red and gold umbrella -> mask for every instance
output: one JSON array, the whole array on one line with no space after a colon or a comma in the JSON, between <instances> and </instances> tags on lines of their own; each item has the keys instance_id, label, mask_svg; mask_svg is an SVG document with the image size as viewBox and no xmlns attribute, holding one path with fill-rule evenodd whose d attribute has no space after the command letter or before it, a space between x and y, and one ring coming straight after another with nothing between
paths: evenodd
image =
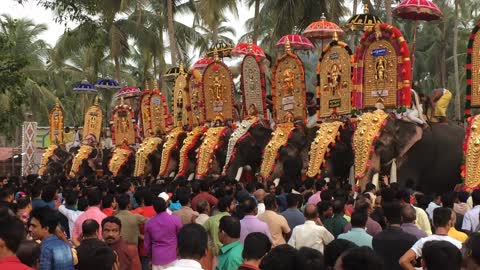
<instances>
[{"instance_id":1,"label":"red and gold umbrella","mask_svg":"<svg viewBox=\"0 0 480 270\"><path fill-rule=\"evenodd\" d=\"M318 21L313 22L303 31L302 35L305 37L312 39L332 39L334 35L336 32L338 37L344 34L344 31L336 24L332 22L326 20L326 18L323 13L322 16L320 20Z\"/></svg>"},{"instance_id":2,"label":"red and gold umbrella","mask_svg":"<svg viewBox=\"0 0 480 270\"><path fill-rule=\"evenodd\" d=\"M266 58L266 56L262 48L259 46L255 44L247 43L240 43L236 45L236 46L231 52L232 55L254 55L252 56L258 57L262 59Z\"/></svg>"},{"instance_id":3,"label":"red and gold umbrella","mask_svg":"<svg viewBox=\"0 0 480 270\"><path fill-rule=\"evenodd\" d=\"M277 42L276 46L279 47L285 47L285 45L287 41L288 40L292 49L301 50L310 50L315 48L315 47L311 41L305 37L302 36L297 34L289 34L284 36Z\"/></svg>"},{"instance_id":4,"label":"red and gold umbrella","mask_svg":"<svg viewBox=\"0 0 480 270\"><path fill-rule=\"evenodd\" d=\"M416 47L416 43L417 25L419 20L424 21L430 21L437 20L441 19L443 15L441 11L432 1L428 0L404 0L392 11L393 15L404 19L411 20L415 20L413 41L411 53L412 55L412 70L415 62L414 55Z\"/></svg>"},{"instance_id":5,"label":"red and gold umbrella","mask_svg":"<svg viewBox=\"0 0 480 270\"><path fill-rule=\"evenodd\" d=\"M195 62L192 67L193 68L201 70L202 70L207 67L206 66L214 61L214 59L209 57L204 57Z\"/></svg>"}]
</instances>

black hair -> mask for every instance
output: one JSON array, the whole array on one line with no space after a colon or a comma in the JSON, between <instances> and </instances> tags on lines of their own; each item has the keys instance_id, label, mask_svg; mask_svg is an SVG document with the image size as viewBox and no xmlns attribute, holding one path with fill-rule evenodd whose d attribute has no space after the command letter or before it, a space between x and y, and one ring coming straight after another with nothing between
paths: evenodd
<instances>
[{"instance_id":1,"label":"black hair","mask_svg":"<svg viewBox=\"0 0 480 270\"><path fill-rule=\"evenodd\" d=\"M480 190L476 189L478 190L475 190L471 193L472 199L474 205L480 205Z\"/></svg>"},{"instance_id":2,"label":"black hair","mask_svg":"<svg viewBox=\"0 0 480 270\"><path fill-rule=\"evenodd\" d=\"M433 212L433 226L437 228L440 227L446 227L448 224L451 218L451 214L452 210L448 208L444 207L437 207L439 208L435 208Z\"/></svg>"},{"instance_id":3,"label":"black hair","mask_svg":"<svg viewBox=\"0 0 480 270\"><path fill-rule=\"evenodd\" d=\"M356 210L352 213L351 218L351 223L352 227L363 228L365 227L367 222L368 216L367 212L362 210Z\"/></svg>"},{"instance_id":4,"label":"black hair","mask_svg":"<svg viewBox=\"0 0 480 270\"><path fill-rule=\"evenodd\" d=\"M98 270L109 270L113 269L114 263L115 265L117 255L115 253L112 249L106 246L102 247L96 248L93 254L93 257L91 257L91 261L96 262L95 265L95 269Z\"/></svg>"},{"instance_id":5,"label":"black hair","mask_svg":"<svg viewBox=\"0 0 480 270\"><path fill-rule=\"evenodd\" d=\"M455 202L457 198L457 194L453 191L451 191L444 193L441 197L442 202L442 206L445 207L452 209L453 209L454 205Z\"/></svg>"},{"instance_id":6,"label":"black hair","mask_svg":"<svg viewBox=\"0 0 480 270\"><path fill-rule=\"evenodd\" d=\"M399 190L396 195L396 199L404 201L406 203L410 203L410 194L405 190Z\"/></svg>"},{"instance_id":7,"label":"black hair","mask_svg":"<svg viewBox=\"0 0 480 270\"><path fill-rule=\"evenodd\" d=\"M4 200L8 198L9 196L14 195L14 190L10 188L6 187L0 189L0 200Z\"/></svg>"},{"instance_id":8,"label":"black hair","mask_svg":"<svg viewBox=\"0 0 480 270\"><path fill-rule=\"evenodd\" d=\"M65 192L64 196L65 198L65 204L68 205L75 205L77 203L78 197L76 193L72 191L68 191L70 192Z\"/></svg>"},{"instance_id":9,"label":"black hair","mask_svg":"<svg viewBox=\"0 0 480 270\"><path fill-rule=\"evenodd\" d=\"M315 249L307 247L303 247L301 248L300 248L297 254L296 261L296 269L309 270L321 270L325 269L324 260L324 258L321 252Z\"/></svg>"},{"instance_id":10,"label":"black hair","mask_svg":"<svg viewBox=\"0 0 480 270\"><path fill-rule=\"evenodd\" d=\"M114 200L114 196L111 194L109 193L107 194L102 198L101 205L103 209L112 207L112 204Z\"/></svg>"},{"instance_id":11,"label":"black hair","mask_svg":"<svg viewBox=\"0 0 480 270\"><path fill-rule=\"evenodd\" d=\"M296 194L292 193L288 193L286 198L287 200L287 206L290 207L298 207L299 202L301 198L301 195Z\"/></svg>"},{"instance_id":12,"label":"black hair","mask_svg":"<svg viewBox=\"0 0 480 270\"><path fill-rule=\"evenodd\" d=\"M186 206L189 203L190 199L190 194L187 190L183 189L179 189L176 193L175 198L179 201L182 206Z\"/></svg>"},{"instance_id":13,"label":"black hair","mask_svg":"<svg viewBox=\"0 0 480 270\"><path fill-rule=\"evenodd\" d=\"M248 193L252 194L255 191L256 187L255 183L251 182L252 183L248 183L245 187L245 188L248 192Z\"/></svg>"},{"instance_id":14,"label":"black hair","mask_svg":"<svg viewBox=\"0 0 480 270\"><path fill-rule=\"evenodd\" d=\"M50 210L49 206L45 206L33 209L29 216L38 220L42 228L48 228L49 233L54 233L59 221L58 215L51 209Z\"/></svg>"},{"instance_id":15,"label":"black hair","mask_svg":"<svg viewBox=\"0 0 480 270\"><path fill-rule=\"evenodd\" d=\"M130 181L126 180L125 180L121 182L118 187L118 192L121 193L126 193L130 188L132 184Z\"/></svg>"},{"instance_id":16,"label":"black hair","mask_svg":"<svg viewBox=\"0 0 480 270\"><path fill-rule=\"evenodd\" d=\"M322 180L319 180L315 182L315 187L316 191L320 191L327 183L326 182L323 178Z\"/></svg>"},{"instance_id":17,"label":"black hair","mask_svg":"<svg viewBox=\"0 0 480 270\"><path fill-rule=\"evenodd\" d=\"M402 220L402 207L398 201L393 201L395 202L387 202L382 204L382 207L384 215L387 221L390 225L393 224L401 224Z\"/></svg>"},{"instance_id":18,"label":"black hair","mask_svg":"<svg viewBox=\"0 0 480 270\"><path fill-rule=\"evenodd\" d=\"M30 198L26 197L22 197L22 198L17 199L17 209L24 209L31 203Z\"/></svg>"},{"instance_id":19,"label":"black hair","mask_svg":"<svg viewBox=\"0 0 480 270\"><path fill-rule=\"evenodd\" d=\"M204 192L208 192L210 189L210 181L207 181L206 179L200 182L200 190Z\"/></svg>"},{"instance_id":20,"label":"black hair","mask_svg":"<svg viewBox=\"0 0 480 270\"><path fill-rule=\"evenodd\" d=\"M41 199L46 202L50 202L54 200L55 194L57 191L57 187L53 185L46 185L43 189L41 196Z\"/></svg>"},{"instance_id":21,"label":"black hair","mask_svg":"<svg viewBox=\"0 0 480 270\"><path fill-rule=\"evenodd\" d=\"M372 182L370 182L366 184L364 192L369 192L377 188L376 187Z\"/></svg>"},{"instance_id":22,"label":"black hair","mask_svg":"<svg viewBox=\"0 0 480 270\"><path fill-rule=\"evenodd\" d=\"M459 201L463 203L466 203L468 199L470 196L471 195L467 192L464 191L460 192L459 191L458 197Z\"/></svg>"},{"instance_id":23,"label":"black hair","mask_svg":"<svg viewBox=\"0 0 480 270\"><path fill-rule=\"evenodd\" d=\"M339 214L343 213L345 204L344 203L342 200L334 200L332 204L333 212L335 214Z\"/></svg>"},{"instance_id":24,"label":"black hair","mask_svg":"<svg viewBox=\"0 0 480 270\"><path fill-rule=\"evenodd\" d=\"M267 210L274 210L278 208L277 202L276 200L276 196L273 194L268 194L268 195L264 197L264 202L266 211Z\"/></svg>"},{"instance_id":25,"label":"black hair","mask_svg":"<svg viewBox=\"0 0 480 270\"><path fill-rule=\"evenodd\" d=\"M222 231L226 233L229 237L234 238L240 238L240 221L235 217L229 216L225 216L220 219L219 226L219 231Z\"/></svg>"},{"instance_id":26,"label":"black hair","mask_svg":"<svg viewBox=\"0 0 480 270\"><path fill-rule=\"evenodd\" d=\"M429 241L424 244L422 251L422 259L426 265L427 269L436 269L457 270L461 270L462 259L462 255L460 251L456 246L451 243L447 241Z\"/></svg>"},{"instance_id":27,"label":"black hair","mask_svg":"<svg viewBox=\"0 0 480 270\"><path fill-rule=\"evenodd\" d=\"M86 219L82 224L82 232L83 236L93 236L99 229L99 225L97 221L93 219Z\"/></svg>"},{"instance_id":28,"label":"black hair","mask_svg":"<svg viewBox=\"0 0 480 270\"><path fill-rule=\"evenodd\" d=\"M104 218L101 223L102 229L103 229L105 224L108 223L113 223L119 226L119 229L121 229L122 225L121 221L118 217L114 216L109 216L105 218Z\"/></svg>"},{"instance_id":29,"label":"black hair","mask_svg":"<svg viewBox=\"0 0 480 270\"><path fill-rule=\"evenodd\" d=\"M317 203L317 212L318 210L319 214L323 214L325 212L330 208L332 208L332 203L328 201L321 201Z\"/></svg>"},{"instance_id":30,"label":"black hair","mask_svg":"<svg viewBox=\"0 0 480 270\"><path fill-rule=\"evenodd\" d=\"M337 260L341 255L343 253L350 249L357 247L357 245L350 241L343 239L335 239L327 245L325 246L324 251L324 257L326 266L333 268Z\"/></svg>"},{"instance_id":31,"label":"black hair","mask_svg":"<svg viewBox=\"0 0 480 270\"><path fill-rule=\"evenodd\" d=\"M263 259L260 265L260 269L265 270L288 270L295 269L297 250L291 246L287 244L283 244L273 248Z\"/></svg>"},{"instance_id":32,"label":"black hair","mask_svg":"<svg viewBox=\"0 0 480 270\"><path fill-rule=\"evenodd\" d=\"M6 246L9 250L15 253L20 245L21 241L25 239L25 233L24 226L20 220L14 217L6 215L8 216L0 218L0 239L2 239Z\"/></svg>"},{"instance_id":33,"label":"black hair","mask_svg":"<svg viewBox=\"0 0 480 270\"><path fill-rule=\"evenodd\" d=\"M127 210L128 206L130 203L131 202L130 197L128 194L120 194L117 198L117 202L119 210Z\"/></svg>"},{"instance_id":34,"label":"black hair","mask_svg":"<svg viewBox=\"0 0 480 270\"><path fill-rule=\"evenodd\" d=\"M16 255L20 261L22 263L30 267L34 267L37 263L39 260L41 251L40 244L33 240L22 240L16 252Z\"/></svg>"},{"instance_id":35,"label":"black hair","mask_svg":"<svg viewBox=\"0 0 480 270\"><path fill-rule=\"evenodd\" d=\"M471 234L470 234L469 238L465 241L464 246L467 250L467 254L469 253L473 261L478 265L480 265L480 234L479 232L475 232Z\"/></svg>"},{"instance_id":36,"label":"black hair","mask_svg":"<svg viewBox=\"0 0 480 270\"><path fill-rule=\"evenodd\" d=\"M267 254L270 250L272 245L270 239L265 234L258 232L255 232L248 234L244 241L244 245L242 253L242 258L245 260L258 260Z\"/></svg>"},{"instance_id":37,"label":"black hair","mask_svg":"<svg viewBox=\"0 0 480 270\"><path fill-rule=\"evenodd\" d=\"M201 259L205 255L207 248L208 240L208 236L205 230L202 225L196 224L187 224L181 228L177 236L177 244L178 254L180 258L185 259Z\"/></svg>"},{"instance_id":38,"label":"black hair","mask_svg":"<svg viewBox=\"0 0 480 270\"><path fill-rule=\"evenodd\" d=\"M364 246L360 246L362 247L357 247L350 249L344 253L341 257L342 263L342 270L362 270L366 269L371 270L383 270L383 265L382 260L375 254L371 248Z\"/></svg>"},{"instance_id":39,"label":"black hair","mask_svg":"<svg viewBox=\"0 0 480 270\"><path fill-rule=\"evenodd\" d=\"M225 197L221 197L218 202L217 207L220 212L226 212L228 207L230 207L230 206L234 199L230 196L223 196Z\"/></svg>"},{"instance_id":40,"label":"black hair","mask_svg":"<svg viewBox=\"0 0 480 270\"><path fill-rule=\"evenodd\" d=\"M333 197L332 192L333 191L326 189L328 190L325 190L320 193L320 197L321 201L331 201Z\"/></svg>"},{"instance_id":41,"label":"black hair","mask_svg":"<svg viewBox=\"0 0 480 270\"><path fill-rule=\"evenodd\" d=\"M90 190L89 190L87 195L88 205L91 206L96 206L100 204L101 202L101 194L99 190L97 189L92 189Z\"/></svg>"},{"instance_id":42,"label":"black hair","mask_svg":"<svg viewBox=\"0 0 480 270\"><path fill-rule=\"evenodd\" d=\"M162 198L158 197L154 197L153 200L153 206L156 213L159 214L166 211L166 210L168 206L166 201Z\"/></svg>"},{"instance_id":43,"label":"black hair","mask_svg":"<svg viewBox=\"0 0 480 270\"><path fill-rule=\"evenodd\" d=\"M241 209L242 209L244 213L250 214L254 212L257 207L257 204L254 198L251 197L247 197L241 204Z\"/></svg>"},{"instance_id":44,"label":"black hair","mask_svg":"<svg viewBox=\"0 0 480 270\"><path fill-rule=\"evenodd\" d=\"M78 200L77 205L77 209L80 211L85 211L88 207L88 200L85 198L81 198L79 199Z\"/></svg>"}]
</instances>

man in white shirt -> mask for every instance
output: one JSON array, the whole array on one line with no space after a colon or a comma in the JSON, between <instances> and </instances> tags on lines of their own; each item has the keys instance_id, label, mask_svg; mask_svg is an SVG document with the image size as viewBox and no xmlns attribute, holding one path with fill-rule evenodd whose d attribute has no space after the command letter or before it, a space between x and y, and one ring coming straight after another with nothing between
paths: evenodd
<instances>
[{"instance_id":1,"label":"man in white shirt","mask_svg":"<svg viewBox=\"0 0 480 270\"><path fill-rule=\"evenodd\" d=\"M435 209L442 206L441 197L439 194L436 194L432 202L430 202L428 206L425 211L426 211L431 221L432 219L433 221L433 213L434 209Z\"/></svg>"},{"instance_id":2,"label":"man in white shirt","mask_svg":"<svg viewBox=\"0 0 480 270\"><path fill-rule=\"evenodd\" d=\"M452 210L448 208L444 207L439 207L433 210L433 222L435 229L435 234L420 239L400 258L399 263L403 268L407 270L411 270L415 269L412 263L414 261L422 256L422 251L424 244L430 241L445 241L449 242L455 246L459 249L463 248L462 247L462 243L459 241L449 236L448 237L448 232L452 226L451 216Z\"/></svg>"},{"instance_id":3,"label":"man in white shirt","mask_svg":"<svg viewBox=\"0 0 480 270\"><path fill-rule=\"evenodd\" d=\"M480 190L474 190L471 195L474 207L465 213L462 225L462 230L470 232L473 232L478 231L479 224L480 206Z\"/></svg>"},{"instance_id":4,"label":"man in white shirt","mask_svg":"<svg viewBox=\"0 0 480 270\"><path fill-rule=\"evenodd\" d=\"M315 249L319 251L323 254L324 248L329 243L334 240L333 236L326 228L322 226L319 218L317 209L315 205L309 204L305 207L304 214L306 219L305 224L296 226L293 230L292 235L287 243L298 250L302 247L307 247Z\"/></svg>"},{"instance_id":5,"label":"man in white shirt","mask_svg":"<svg viewBox=\"0 0 480 270\"><path fill-rule=\"evenodd\" d=\"M177 239L177 248L178 260L171 267L165 268L171 270L188 270L199 269L203 270L200 261L206 254L207 250L208 235L202 225L196 224L187 224L181 228L178 234Z\"/></svg>"}]
</instances>

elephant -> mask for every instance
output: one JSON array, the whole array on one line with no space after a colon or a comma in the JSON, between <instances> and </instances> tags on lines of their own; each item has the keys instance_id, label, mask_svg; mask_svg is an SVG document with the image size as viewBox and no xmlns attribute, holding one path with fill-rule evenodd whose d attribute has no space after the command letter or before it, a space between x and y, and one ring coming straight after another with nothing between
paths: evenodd
<instances>
[{"instance_id":1,"label":"elephant","mask_svg":"<svg viewBox=\"0 0 480 270\"><path fill-rule=\"evenodd\" d=\"M180 161L180 150L186 137L187 137L187 133L183 131L183 129L179 128L173 130L168 134L166 136L165 141L162 145L161 154L161 159L158 174L162 177L168 177L172 175L177 173Z\"/></svg>"},{"instance_id":2,"label":"elephant","mask_svg":"<svg viewBox=\"0 0 480 270\"><path fill-rule=\"evenodd\" d=\"M108 167L109 171L114 177L121 176L132 176L135 168L135 151L125 146L121 146L123 147L118 147L113 151L112 156L108 163Z\"/></svg>"},{"instance_id":3,"label":"elephant","mask_svg":"<svg viewBox=\"0 0 480 270\"><path fill-rule=\"evenodd\" d=\"M362 188L370 181L375 173L382 175L389 175L393 161L396 161L399 186L403 186L409 183L414 183L419 191L427 193L441 193L453 190L455 186L461 182L461 168L463 156L462 146L465 133L463 128L451 122L439 123L431 123L426 127L421 127L415 123L402 120L390 115L387 119L380 135L373 145L373 152L371 156L371 165L367 170L364 176L358 180Z\"/></svg>"},{"instance_id":4,"label":"elephant","mask_svg":"<svg viewBox=\"0 0 480 270\"><path fill-rule=\"evenodd\" d=\"M51 145L42 158L43 168L39 169L39 174L45 176L64 176L70 169L73 155L65 150L62 145Z\"/></svg>"},{"instance_id":5,"label":"elephant","mask_svg":"<svg viewBox=\"0 0 480 270\"><path fill-rule=\"evenodd\" d=\"M260 154L269 142L272 136L272 130L259 121L248 129L247 133L237 140L231 155L230 160L226 161L226 165L223 172L231 179L235 178L239 169L247 166L251 167L252 172L258 172L262 161L262 155Z\"/></svg>"},{"instance_id":6,"label":"elephant","mask_svg":"<svg viewBox=\"0 0 480 270\"><path fill-rule=\"evenodd\" d=\"M139 150L136 152L134 176L146 176L150 175L154 177L158 175L160 167L161 155L163 147L163 143L162 139L155 137L150 138L146 138L140 146Z\"/></svg>"}]
</instances>

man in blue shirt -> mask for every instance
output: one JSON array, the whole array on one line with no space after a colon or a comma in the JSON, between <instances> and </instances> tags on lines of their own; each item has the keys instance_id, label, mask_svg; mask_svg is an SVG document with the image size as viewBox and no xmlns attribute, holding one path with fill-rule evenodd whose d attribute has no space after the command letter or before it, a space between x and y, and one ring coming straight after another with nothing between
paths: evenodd
<instances>
[{"instance_id":1,"label":"man in blue shirt","mask_svg":"<svg viewBox=\"0 0 480 270\"><path fill-rule=\"evenodd\" d=\"M298 209L299 199L301 195L290 193L287 196L287 202L288 208L280 214L286 219L291 230L298 225L301 225L305 223L305 218L302 212Z\"/></svg>"},{"instance_id":2,"label":"man in blue shirt","mask_svg":"<svg viewBox=\"0 0 480 270\"><path fill-rule=\"evenodd\" d=\"M352 228L349 232L338 235L338 239L344 239L352 242L358 246L366 246L372 249L372 237L367 233L365 229L368 217L368 213L364 210L357 210L352 214L351 219Z\"/></svg>"},{"instance_id":3,"label":"man in blue shirt","mask_svg":"<svg viewBox=\"0 0 480 270\"><path fill-rule=\"evenodd\" d=\"M34 239L42 241L41 246L41 251L39 263L39 269L44 270L73 270L74 268L72 252L70 246L54 234L59 221L57 214L55 211L46 206L44 207L36 208L31 213L31 218L29 228L31 234Z\"/></svg>"}]
</instances>

